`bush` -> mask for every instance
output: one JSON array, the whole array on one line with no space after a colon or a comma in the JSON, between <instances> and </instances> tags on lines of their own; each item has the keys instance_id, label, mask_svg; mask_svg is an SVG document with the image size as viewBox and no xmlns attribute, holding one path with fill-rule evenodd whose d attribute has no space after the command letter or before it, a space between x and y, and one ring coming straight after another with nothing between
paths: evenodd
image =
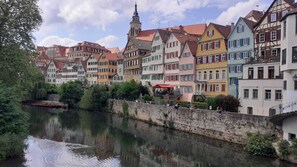
<instances>
[{"instance_id":1,"label":"bush","mask_svg":"<svg viewBox=\"0 0 297 167\"><path fill-rule=\"evenodd\" d=\"M238 108L240 105L240 103L238 99L232 96L228 95L228 96L223 95L219 95L215 97L215 101L217 106L219 106L223 107L224 110L231 112L238 112ZM214 109L217 107L213 108L215 107L212 108Z\"/></svg>"},{"instance_id":2,"label":"bush","mask_svg":"<svg viewBox=\"0 0 297 167\"><path fill-rule=\"evenodd\" d=\"M290 144L287 140L283 140L278 143L278 147L280 155L280 158L285 159L283 158L287 158L291 153L290 152Z\"/></svg>"},{"instance_id":3,"label":"bush","mask_svg":"<svg viewBox=\"0 0 297 167\"><path fill-rule=\"evenodd\" d=\"M295 156L297 156L297 139L292 139L291 142L290 152Z\"/></svg>"},{"instance_id":4,"label":"bush","mask_svg":"<svg viewBox=\"0 0 297 167\"><path fill-rule=\"evenodd\" d=\"M272 144L272 139L269 135L265 134L267 135L260 134L258 131L257 133L251 134L248 135L248 138L246 143L245 144L244 149L248 152L253 155L267 156L274 157L276 156L276 152Z\"/></svg>"},{"instance_id":5,"label":"bush","mask_svg":"<svg viewBox=\"0 0 297 167\"><path fill-rule=\"evenodd\" d=\"M206 102L207 104L207 109L210 107L208 106L212 106L212 109L215 110L216 109L218 105L217 106L216 99L213 97L208 97Z\"/></svg>"},{"instance_id":6,"label":"bush","mask_svg":"<svg viewBox=\"0 0 297 167\"><path fill-rule=\"evenodd\" d=\"M69 108L75 107L80 100L84 93L83 86L81 82L79 81L70 81L70 82L62 84L61 88L60 97L61 95L60 101L68 105Z\"/></svg>"},{"instance_id":7,"label":"bush","mask_svg":"<svg viewBox=\"0 0 297 167\"><path fill-rule=\"evenodd\" d=\"M6 159L7 158L14 157L22 155L24 147L25 147L24 138L26 137L25 135L19 136L21 135L11 134L5 134L0 136L0 160Z\"/></svg>"},{"instance_id":8,"label":"bush","mask_svg":"<svg viewBox=\"0 0 297 167\"><path fill-rule=\"evenodd\" d=\"M207 109L207 103L205 102L194 102L193 105L195 108L203 109Z\"/></svg>"},{"instance_id":9,"label":"bush","mask_svg":"<svg viewBox=\"0 0 297 167\"><path fill-rule=\"evenodd\" d=\"M191 104L189 102L177 101L177 104L182 107L190 108Z\"/></svg>"},{"instance_id":10,"label":"bush","mask_svg":"<svg viewBox=\"0 0 297 167\"><path fill-rule=\"evenodd\" d=\"M146 101L153 101L153 96L151 96L147 94L146 93L143 97L143 100Z\"/></svg>"}]
</instances>

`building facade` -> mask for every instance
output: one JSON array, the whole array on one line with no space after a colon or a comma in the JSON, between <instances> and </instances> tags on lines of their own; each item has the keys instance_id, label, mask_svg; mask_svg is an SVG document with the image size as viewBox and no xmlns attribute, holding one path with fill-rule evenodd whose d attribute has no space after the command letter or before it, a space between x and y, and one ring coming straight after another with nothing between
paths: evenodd
<instances>
[{"instance_id":1,"label":"building facade","mask_svg":"<svg viewBox=\"0 0 297 167\"><path fill-rule=\"evenodd\" d=\"M110 53L110 51L104 47L96 43L84 41L85 42L78 43L77 45L70 47L68 52L67 55L68 57L73 59L78 58L84 58L86 59L93 54Z\"/></svg>"},{"instance_id":2,"label":"building facade","mask_svg":"<svg viewBox=\"0 0 297 167\"><path fill-rule=\"evenodd\" d=\"M100 54L93 54L87 58L86 63L86 77L88 84L89 85L93 85L97 84L98 76L98 62L100 58Z\"/></svg>"},{"instance_id":3,"label":"building facade","mask_svg":"<svg viewBox=\"0 0 297 167\"><path fill-rule=\"evenodd\" d=\"M98 84L105 85L110 85L113 79L113 76L117 74L117 60L120 58L118 54L106 53L105 53L101 55L99 60L98 63L98 81L97 79Z\"/></svg>"},{"instance_id":4,"label":"building facade","mask_svg":"<svg viewBox=\"0 0 297 167\"><path fill-rule=\"evenodd\" d=\"M228 82L227 46L228 41L227 38L231 31L231 26L225 26L219 25L212 23L210 23L198 43L197 56L197 74L196 87L196 91L195 91L197 95L206 96L216 96L221 94L228 95Z\"/></svg>"},{"instance_id":5,"label":"building facade","mask_svg":"<svg viewBox=\"0 0 297 167\"><path fill-rule=\"evenodd\" d=\"M235 97L238 97L238 80L243 78L242 77L243 65L244 64L249 61L253 56L254 52L253 27L256 23L241 17L237 22L233 28L232 26L232 30L228 38L228 89L229 95L231 95Z\"/></svg>"},{"instance_id":6,"label":"building facade","mask_svg":"<svg viewBox=\"0 0 297 167\"><path fill-rule=\"evenodd\" d=\"M280 71L280 67L278 62L268 63L248 64L244 65L243 70L243 79L239 80L239 96L241 107L239 107L239 112L245 114L249 114L265 116L271 116L277 114L279 114L277 110L271 108L278 107L282 102L282 75Z\"/></svg>"},{"instance_id":7,"label":"building facade","mask_svg":"<svg viewBox=\"0 0 297 167\"><path fill-rule=\"evenodd\" d=\"M180 93L182 94L181 99L181 101L192 102L195 88L195 84L194 82L196 79L196 53L198 44L194 41L187 41L182 50L179 59L179 68L180 88Z\"/></svg>"},{"instance_id":8,"label":"building facade","mask_svg":"<svg viewBox=\"0 0 297 167\"><path fill-rule=\"evenodd\" d=\"M296 111L297 109L297 9L290 11L282 20L282 26L281 49L281 54L282 52L281 61L281 70L283 73L283 93L282 112L289 112Z\"/></svg>"}]
</instances>

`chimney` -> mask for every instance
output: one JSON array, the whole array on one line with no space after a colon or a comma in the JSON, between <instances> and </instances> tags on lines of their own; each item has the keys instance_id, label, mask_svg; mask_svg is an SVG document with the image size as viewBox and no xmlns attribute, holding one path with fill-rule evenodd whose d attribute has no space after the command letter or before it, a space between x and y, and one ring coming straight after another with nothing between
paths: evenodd
<instances>
[{"instance_id":1,"label":"chimney","mask_svg":"<svg viewBox=\"0 0 297 167\"><path fill-rule=\"evenodd\" d=\"M184 31L184 29L182 25L180 25L179 28L180 33L183 33Z\"/></svg>"},{"instance_id":2,"label":"chimney","mask_svg":"<svg viewBox=\"0 0 297 167\"><path fill-rule=\"evenodd\" d=\"M235 24L234 26L234 22L232 22L231 25L231 31L233 31Z\"/></svg>"}]
</instances>

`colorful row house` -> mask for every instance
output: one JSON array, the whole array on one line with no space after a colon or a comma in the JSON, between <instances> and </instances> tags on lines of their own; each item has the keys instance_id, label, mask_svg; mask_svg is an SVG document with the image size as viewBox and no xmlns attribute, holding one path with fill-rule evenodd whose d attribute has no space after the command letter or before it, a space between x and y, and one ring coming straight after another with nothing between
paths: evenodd
<instances>
[{"instance_id":1,"label":"colorful row house","mask_svg":"<svg viewBox=\"0 0 297 167\"><path fill-rule=\"evenodd\" d=\"M104 53L100 56L98 63L98 78L97 83L103 85L110 85L113 79L113 76L117 74L117 60L121 58L120 54Z\"/></svg>"},{"instance_id":2,"label":"colorful row house","mask_svg":"<svg viewBox=\"0 0 297 167\"><path fill-rule=\"evenodd\" d=\"M196 90L195 94L203 97L208 96L216 96L221 94L226 95L228 94L228 71L227 50L228 36L231 30L231 26L224 26L212 23L210 23L198 43L197 56L197 80L195 81L196 85Z\"/></svg>"}]
</instances>

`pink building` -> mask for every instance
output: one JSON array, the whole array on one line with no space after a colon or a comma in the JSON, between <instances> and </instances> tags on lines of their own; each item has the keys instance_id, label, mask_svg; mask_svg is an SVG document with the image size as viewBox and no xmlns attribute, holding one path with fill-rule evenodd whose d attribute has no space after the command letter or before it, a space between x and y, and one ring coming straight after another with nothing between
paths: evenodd
<instances>
[{"instance_id":1,"label":"pink building","mask_svg":"<svg viewBox=\"0 0 297 167\"><path fill-rule=\"evenodd\" d=\"M195 86L194 82L196 79L195 75L196 67L196 55L197 47L198 45L196 41L187 41L182 49L179 59L179 70L180 88L180 92L182 95L180 99L182 101L191 102L194 94L194 90Z\"/></svg>"}]
</instances>

